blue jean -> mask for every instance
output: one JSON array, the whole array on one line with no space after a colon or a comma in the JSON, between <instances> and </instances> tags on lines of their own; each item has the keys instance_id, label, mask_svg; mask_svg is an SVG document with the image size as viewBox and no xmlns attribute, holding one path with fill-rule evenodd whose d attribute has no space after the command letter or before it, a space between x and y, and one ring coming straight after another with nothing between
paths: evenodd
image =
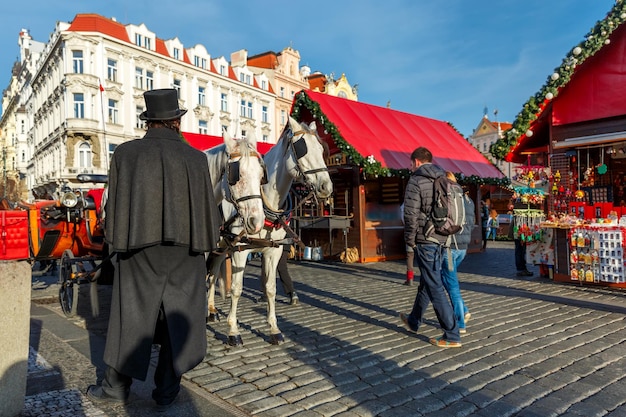
<instances>
[{"instance_id":1,"label":"blue jean","mask_svg":"<svg viewBox=\"0 0 626 417\"><path fill-rule=\"evenodd\" d=\"M443 284L442 277L442 246L435 244L418 244L415 249L415 256L421 272L418 290L411 313L408 318L409 325L412 329L417 331L422 323L423 317L430 302L432 302L439 324L444 333L443 336L445 340L456 342L461 342L459 328L455 319L453 309Z\"/></svg>"},{"instance_id":2,"label":"blue jean","mask_svg":"<svg viewBox=\"0 0 626 417\"><path fill-rule=\"evenodd\" d=\"M467 249L450 249L452 264L452 270L449 269L448 260L448 251L444 249L442 259L442 279L444 287L448 293L454 312L454 313L458 326L462 329L466 327L464 317L469 311L464 302L461 295L457 272L458 267L466 255Z\"/></svg>"},{"instance_id":3,"label":"blue jean","mask_svg":"<svg viewBox=\"0 0 626 417\"><path fill-rule=\"evenodd\" d=\"M487 232L487 234L486 239L492 238L491 239L495 240L497 236L497 228L493 227L490 227Z\"/></svg>"}]
</instances>

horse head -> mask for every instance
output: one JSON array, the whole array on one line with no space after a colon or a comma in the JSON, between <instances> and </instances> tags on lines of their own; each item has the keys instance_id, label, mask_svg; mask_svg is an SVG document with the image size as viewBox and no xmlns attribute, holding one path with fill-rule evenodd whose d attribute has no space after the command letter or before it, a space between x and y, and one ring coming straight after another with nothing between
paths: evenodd
<instances>
[{"instance_id":1,"label":"horse head","mask_svg":"<svg viewBox=\"0 0 626 417\"><path fill-rule=\"evenodd\" d=\"M291 169L297 170L299 179L303 181L316 195L319 199L329 198L333 191L333 186L326 163L326 159L328 152L328 146L318 136L315 122L311 122L309 125L297 122L293 117L289 116L289 120L285 130L291 132L290 137L290 149L292 153L293 159L290 159L292 165Z\"/></svg>"},{"instance_id":2,"label":"horse head","mask_svg":"<svg viewBox=\"0 0 626 417\"><path fill-rule=\"evenodd\" d=\"M262 157L256 150L256 141L254 137L239 139L233 139L227 131L223 133L224 146L220 172L221 178L220 187L216 193L223 193L222 207L225 219L229 219L236 215L241 219L242 225L247 233L252 234L258 233L263 226L265 219L261 194L261 185L266 179L266 171Z\"/></svg>"}]
</instances>

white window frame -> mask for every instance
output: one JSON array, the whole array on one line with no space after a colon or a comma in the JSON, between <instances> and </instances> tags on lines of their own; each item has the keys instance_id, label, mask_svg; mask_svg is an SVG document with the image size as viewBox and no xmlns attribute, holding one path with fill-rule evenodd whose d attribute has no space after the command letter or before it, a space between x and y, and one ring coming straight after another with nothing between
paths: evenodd
<instances>
[{"instance_id":1,"label":"white window frame","mask_svg":"<svg viewBox=\"0 0 626 417\"><path fill-rule=\"evenodd\" d=\"M135 67L135 88L142 90L144 89L144 69L140 67Z\"/></svg>"},{"instance_id":2,"label":"white window frame","mask_svg":"<svg viewBox=\"0 0 626 417\"><path fill-rule=\"evenodd\" d=\"M82 93L73 93L73 96L74 118L83 119L85 118L85 107L84 94Z\"/></svg>"},{"instance_id":3,"label":"white window frame","mask_svg":"<svg viewBox=\"0 0 626 417\"><path fill-rule=\"evenodd\" d=\"M107 58L107 79L114 82L117 82L117 61L111 58Z\"/></svg>"},{"instance_id":4,"label":"white window frame","mask_svg":"<svg viewBox=\"0 0 626 417\"><path fill-rule=\"evenodd\" d=\"M208 135L208 122L205 120L199 120L198 123L198 130L200 134Z\"/></svg>"},{"instance_id":5,"label":"white window frame","mask_svg":"<svg viewBox=\"0 0 626 417\"><path fill-rule=\"evenodd\" d=\"M82 142L78 147L78 168L92 168L92 160L91 156L92 152L90 144L86 142Z\"/></svg>"},{"instance_id":6,"label":"white window frame","mask_svg":"<svg viewBox=\"0 0 626 417\"><path fill-rule=\"evenodd\" d=\"M226 112L228 112L228 95L225 93L221 93L220 98L220 105L221 111Z\"/></svg>"},{"instance_id":7,"label":"white window frame","mask_svg":"<svg viewBox=\"0 0 626 417\"><path fill-rule=\"evenodd\" d=\"M118 101L113 99L109 99L108 102L108 122L111 123L115 124L119 124L119 116Z\"/></svg>"},{"instance_id":8,"label":"white window frame","mask_svg":"<svg viewBox=\"0 0 626 417\"><path fill-rule=\"evenodd\" d=\"M203 86L199 86L198 89L198 105L203 106L205 106L206 102L206 88Z\"/></svg>"},{"instance_id":9,"label":"white window frame","mask_svg":"<svg viewBox=\"0 0 626 417\"><path fill-rule=\"evenodd\" d=\"M73 73L79 74L83 74L84 72L84 60L83 51L81 50L72 50L72 63Z\"/></svg>"},{"instance_id":10,"label":"white window frame","mask_svg":"<svg viewBox=\"0 0 626 417\"><path fill-rule=\"evenodd\" d=\"M153 90L154 88L154 73L151 71L147 71L146 69L146 90Z\"/></svg>"}]
</instances>

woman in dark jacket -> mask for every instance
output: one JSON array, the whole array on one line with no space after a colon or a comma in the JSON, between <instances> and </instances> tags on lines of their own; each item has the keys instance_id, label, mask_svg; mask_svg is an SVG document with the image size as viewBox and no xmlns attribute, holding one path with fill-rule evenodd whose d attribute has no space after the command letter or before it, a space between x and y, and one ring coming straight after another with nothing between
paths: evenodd
<instances>
[{"instance_id":1,"label":"woman in dark jacket","mask_svg":"<svg viewBox=\"0 0 626 417\"><path fill-rule=\"evenodd\" d=\"M443 254L442 277L443 284L450 298L459 329L460 334L466 333L466 323L471 317L469 310L465 304L461 294L457 272L458 267L466 255L471 238L472 231L475 226L475 206L473 202L466 193L464 197L465 220L463 225L463 229L458 233L452 236L452 241L449 250L445 250ZM448 178L456 182L456 178L452 172L446 172Z\"/></svg>"}]
</instances>

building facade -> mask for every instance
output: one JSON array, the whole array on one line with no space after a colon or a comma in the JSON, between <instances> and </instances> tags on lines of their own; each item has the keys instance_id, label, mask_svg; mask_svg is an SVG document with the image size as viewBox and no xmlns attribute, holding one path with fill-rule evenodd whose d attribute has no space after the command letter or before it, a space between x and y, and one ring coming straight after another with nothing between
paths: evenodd
<instances>
[{"instance_id":1,"label":"building facade","mask_svg":"<svg viewBox=\"0 0 626 417\"><path fill-rule=\"evenodd\" d=\"M490 152L490 146L499 139L503 137L503 133L512 127L511 123L506 122L490 121L486 113L472 134L468 139L471 144L498 168L501 170L504 175L511 179L517 175L516 168L519 164L512 163L494 158Z\"/></svg>"},{"instance_id":2,"label":"building facade","mask_svg":"<svg viewBox=\"0 0 626 417\"><path fill-rule=\"evenodd\" d=\"M144 25L125 25L96 14L78 14L71 23L58 22L47 43L33 42L26 30L20 33L21 57L3 97L3 112L0 125L5 143L3 148L10 168L24 179L24 188L33 192L27 198L43 198L54 193L63 185L75 186L79 173L107 174L110 156L117 145L128 140L143 136L145 127L138 117L144 110L143 92L158 88L174 88L178 90L180 106L189 110L182 122L182 131L220 136L225 128L234 136L255 135L259 141L275 142L281 129L275 126L275 96L265 73L255 74L244 65L234 67L223 57L211 57L202 45L186 48L179 39L161 40Z\"/></svg>"}]
</instances>

